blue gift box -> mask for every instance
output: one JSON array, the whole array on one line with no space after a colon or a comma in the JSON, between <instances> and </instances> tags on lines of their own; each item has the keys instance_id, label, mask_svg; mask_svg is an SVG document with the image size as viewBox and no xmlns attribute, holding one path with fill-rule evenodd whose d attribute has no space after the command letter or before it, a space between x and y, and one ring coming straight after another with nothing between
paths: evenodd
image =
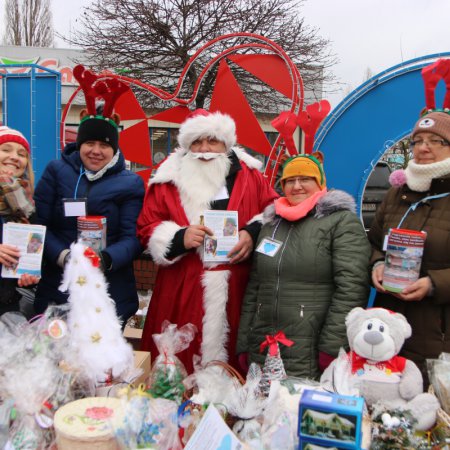
<instances>
[{"instance_id":1,"label":"blue gift box","mask_svg":"<svg viewBox=\"0 0 450 450\"><path fill-rule=\"evenodd\" d=\"M300 450L314 450L322 448L327 449L361 449L361 431L364 406L364 399L361 397L345 396L326 392L322 392L311 390L305 390L302 395L299 407L299 419L298 423L299 447Z\"/></svg>"}]
</instances>

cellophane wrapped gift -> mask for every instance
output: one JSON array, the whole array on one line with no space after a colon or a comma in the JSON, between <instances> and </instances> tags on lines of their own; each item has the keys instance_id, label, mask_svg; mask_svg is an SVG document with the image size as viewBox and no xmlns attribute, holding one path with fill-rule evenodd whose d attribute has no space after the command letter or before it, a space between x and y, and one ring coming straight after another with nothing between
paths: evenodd
<instances>
[{"instance_id":1,"label":"cellophane wrapped gift","mask_svg":"<svg viewBox=\"0 0 450 450\"><path fill-rule=\"evenodd\" d=\"M69 337L65 320L67 311L65 307L50 306L42 317L30 324L18 313L6 313L0 319L0 397L3 401L3 405L11 405L9 417L4 418L2 425L8 428L8 440L6 445L13 449L26 449L49 448L54 441L53 416L57 408L83 394L77 390L82 387L77 383L77 373L64 370L62 363Z\"/></svg>"},{"instance_id":2,"label":"cellophane wrapped gift","mask_svg":"<svg viewBox=\"0 0 450 450\"><path fill-rule=\"evenodd\" d=\"M305 389L321 390L320 385L313 380L288 377L286 379L280 380L273 380L270 386L270 390L263 416L264 420L261 432L262 436L262 448L265 450L293 450L298 448L298 436L297 432L298 424L298 412L300 399L302 394Z\"/></svg>"},{"instance_id":3,"label":"cellophane wrapped gift","mask_svg":"<svg viewBox=\"0 0 450 450\"><path fill-rule=\"evenodd\" d=\"M162 325L162 330L161 334L154 334L153 339L158 350L159 354L156 358L153 364L149 379L149 392L153 397L169 399L181 403L182 397L185 390L183 383L183 379L187 376L187 372L181 361L174 355L188 348L197 330L193 324L187 324L178 329L176 325L164 320Z\"/></svg>"},{"instance_id":4,"label":"cellophane wrapped gift","mask_svg":"<svg viewBox=\"0 0 450 450\"><path fill-rule=\"evenodd\" d=\"M115 434L122 449L141 449L176 450L181 449L181 446L178 434L178 423L177 419L178 405L176 402L160 398L152 398L144 393L136 390L129 395L128 399L122 398L126 402L125 411L125 418L123 423L120 428L115 429Z\"/></svg>"},{"instance_id":5,"label":"cellophane wrapped gift","mask_svg":"<svg viewBox=\"0 0 450 450\"><path fill-rule=\"evenodd\" d=\"M450 414L450 353L441 353L438 359L432 360L427 360L427 365L430 381L434 389L434 391L439 400L444 411L448 414Z\"/></svg>"}]
</instances>

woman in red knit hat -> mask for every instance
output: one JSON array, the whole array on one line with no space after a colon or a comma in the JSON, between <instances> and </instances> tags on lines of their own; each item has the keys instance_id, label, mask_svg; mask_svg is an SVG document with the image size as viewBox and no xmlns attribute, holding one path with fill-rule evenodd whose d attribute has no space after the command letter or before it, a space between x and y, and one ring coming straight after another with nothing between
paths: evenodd
<instances>
[{"instance_id":1,"label":"woman in red knit hat","mask_svg":"<svg viewBox=\"0 0 450 450\"><path fill-rule=\"evenodd\" d=\"M34 176L31 163L29 143L23 135L18 131L5 126L0 126L0 209L1 227L8 222L29 223L30 216L34 213L33 188ZM16 290L17 286L23 287L37 283L40 278L24 273L19 280L0 278L0 315L9 311L18 311L20 295ZM12 245L0 243L0 264L9 267L17 265L20 254L19 249ZM1 240L2 234L2 228L0 234Z\"/></svg>"}]
</instances>

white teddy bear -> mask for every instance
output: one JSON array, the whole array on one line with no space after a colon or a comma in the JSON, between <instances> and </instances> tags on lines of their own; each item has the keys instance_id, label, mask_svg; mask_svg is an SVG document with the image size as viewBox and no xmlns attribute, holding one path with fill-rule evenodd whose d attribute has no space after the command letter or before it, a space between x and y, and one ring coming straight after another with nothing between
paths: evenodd
<instances>
[{"instance_id":1,"label":"white teddy bear","mask_svg":"<svg viewBox=\"0 0 450 450\"><path fill-rule=\"evenodd\" d=\"M345 376L350 376L350 384L358 388L361 395L369 406L383 407L389 410L396 409L409 410L417 421L415 428L419 430L427 430L434 425L439 402L435 396L427 393L423 393L423 379L420 371L413 361L397 356L406 338L411 337L412 329L403 315L380 308L373 308L365 309L358 307L349 312L346 318L347 335L351 351L347 355L346 361L350 369ZM342 371L338 374L339 359L336 359L325 371L321 378L321 385L326 386L337 386L336 377L342 376Z\"/></svg>"}]
</instances>

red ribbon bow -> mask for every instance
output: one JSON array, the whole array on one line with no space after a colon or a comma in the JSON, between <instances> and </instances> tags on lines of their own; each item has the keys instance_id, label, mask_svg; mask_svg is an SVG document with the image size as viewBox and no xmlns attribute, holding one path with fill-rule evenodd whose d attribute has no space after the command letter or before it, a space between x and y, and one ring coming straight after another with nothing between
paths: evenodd
<instances>
[{"instance_id":1,"label":"red ribbon bow","mask_svg":"<svg viewBox=\"0 0 450 450\"><path fill-rule=\"evenodd\" d=\"M96 252L91 248L89 247L87 247L84 252L84 256L86 256L90 260L93 267L100 267L100 259Z\"/></svg>"},{"instance_id":2,"label":"red ribbon bow","mask_svg":"<svg viewBox=\"0 0 450 450\"><path fill-rule=\"evenodd\" d=\"M269 356L276 356L278 348L278 342L283 344L289 347L293 345L294 341L287 339L284 332L280 331L272 336L270 335L266 335L266 339L260 346L260 352L262 352L268 345L269 349Z\"/></svg>"}]
</instances>

